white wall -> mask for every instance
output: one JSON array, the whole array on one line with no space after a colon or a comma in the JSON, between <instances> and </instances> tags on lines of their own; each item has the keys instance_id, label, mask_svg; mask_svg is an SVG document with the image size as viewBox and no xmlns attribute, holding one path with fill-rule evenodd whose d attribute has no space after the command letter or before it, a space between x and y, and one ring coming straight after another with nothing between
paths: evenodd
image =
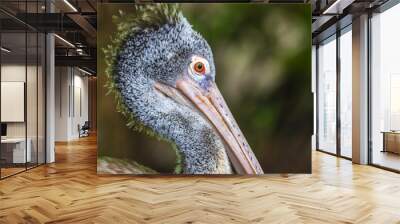
<instances>
[{"instance_id":1,"label":"white wall","mask_svg":"<svg viewBox=\"0 0 400 224\"><path fill-rule=\"evenodd\" d=\"M1 110L1 122L24 122L24 111L25 104L24 106L25 100L25 82L7 82L1 81L1 108L6 108Z\"/></svg>"},{"instance_id":2,"label":"white wall","mask_svg":"<svg viewBox=\"0 0 400 224\"><path fill-rule=\"evenodd\" d=\"M24 63L24 65L14 64L9 64L7 65L2 65L1 68L1 81L16 81L25 82L25 74L26 74L25 70L26 68ZM25 122L10 122L12 123L7 123L7 137L25 137ZM6 108L1 108L2 110L6 110Z\"/></svg>"},{"instance_id":3,"label":"white wall","mask_svg":"<svg viewBox=\"0 0 400 224\"><path fill-rule=\"evenodd\" d=\"M56 67L55 70L55 141L64 141L68 140L68 120L69 114L68 109L69 107L68 102L69 98L68 94L69 90L68 89L70 84L69 69L66 67Z\"/></svg>"},{"instance_id":4,"label":"white wall","mask_svg":"<svg viewBox=\"0 0 400 224\"><path fill-rule=\"evenodd\" d=\"M85 121L88 121L88 78L81 72L77 69L72 67L56 67L56 76L55 107L55 141L67 141L79 138L78 125L83 125Z\"/></svg>"},{"instance_id":5,"label":"white wall","mask_svg":"<svg viewBox=\"0 0 400 224\"><path fill-rule=\"evenodd\" d=\"M6 82L22 82L26 83L26 68L30 79L30 75L34 73L36 76L36 67L31 66L25 67L25 64L3 64L1 67L1 81ZM7 122L7 137L25 137L25 130L26 122ZM27 101L29 103L36 100L36 89L27 88L28 92L27 94L28 98ZM28 122L36 121L36 114L27 113ZM29 85L36 85L36 81L29 80ZM34 126L32 124L28 124L28 129ZM7 110L7 108L0 108L3 110ZM36 108L36 104L34 105L30 105ZM30 132L28 131L28 138ZM36 129L36 126L33 128Z\"/></svg>"}]
</instances>

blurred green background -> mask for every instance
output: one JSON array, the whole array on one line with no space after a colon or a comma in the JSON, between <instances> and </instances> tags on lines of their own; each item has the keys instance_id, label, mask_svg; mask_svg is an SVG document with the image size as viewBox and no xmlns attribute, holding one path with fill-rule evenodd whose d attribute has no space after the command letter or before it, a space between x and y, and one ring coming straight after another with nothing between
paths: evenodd
<instances>
[{"instance_id":1,"label":"blurred green background","mask_svg":"<svg viewBox=\"0 0 400 224\"><path fill-rule=\"evenodd\" d=\"M311 173L311 146L313 102L311 90L311 10L308 4L240 4L216 3L188 4L181 4L183 13L196 30L206 39L212 48L217 72L216 81L233 114L266 173ZM175 154L168 144L160 142L145 135L134 132L127 128L125 119L116 111L113 96L105 96L104 53L100 50L109 43L116 28L111 19L120 10L134 14L134 6L130 4L99 4L98 22L98 156L108 156L133 160L163 173L172 173L175 166Z\"/></svg>"}]
</instances>

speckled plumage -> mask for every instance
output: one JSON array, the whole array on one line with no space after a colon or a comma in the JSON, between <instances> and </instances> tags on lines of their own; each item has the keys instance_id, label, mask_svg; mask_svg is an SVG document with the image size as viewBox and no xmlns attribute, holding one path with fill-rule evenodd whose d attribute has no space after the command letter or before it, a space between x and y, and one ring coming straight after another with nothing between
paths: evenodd
<instances>
[{"instance_id":1,"label":"speckled plumage","mask_svg":"<svg viewBox=\"0 0 400 224\"><path fill-rule=\"evenodd\" d=\"M163 4L139 7L138 10L158 10L166 14L160 13L155 15L162 18L157 18L155 23L138 28L134 27L126 36L120 47L113 65L112 76L113 87L124 109L122 113L135 119L141 125L149 129L158 136L176 145L181 159L183 173L190 174L226 174L232 172L222 139L211 124L201 114L186 106L180 104L154 90L154 83L159 82L167 85L174 86L177 80L186 72L190 62L190 58L194 55L199 55L208 60L213 80L215 76L215 70L211 49L201 35L194 31L184 16L178 10L172 10L175 14L168 14L169 5ZM149 15L144 13L138 15Z\"/></svg>"}]
</instances>

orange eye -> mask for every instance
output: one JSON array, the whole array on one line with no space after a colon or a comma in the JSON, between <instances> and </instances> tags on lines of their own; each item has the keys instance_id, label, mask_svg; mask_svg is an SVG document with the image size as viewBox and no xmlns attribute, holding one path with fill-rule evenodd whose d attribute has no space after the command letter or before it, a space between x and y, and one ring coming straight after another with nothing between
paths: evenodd
<instances>
[{"instance_id":1,"label":"orange eye","mask_svg":"<svg viewBox=\"0 0 400 224\"><path fill-rule=\"evenodd\" d=\"M194 71L196 71L196 73L203 74L205 73L205 65L201 62L196 62L194 65Z\"/></svg>"}]
</instances>

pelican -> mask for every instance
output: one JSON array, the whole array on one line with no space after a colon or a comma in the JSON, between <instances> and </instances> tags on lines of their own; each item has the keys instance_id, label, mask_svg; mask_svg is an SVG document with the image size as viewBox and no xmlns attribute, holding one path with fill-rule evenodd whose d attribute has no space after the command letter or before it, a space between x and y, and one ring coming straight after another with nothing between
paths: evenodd
<instances>
[{"instance_id":1,"label":"pelican","mask_svg":"<svg viewBox=\"0 0 400 224\"><path fill-rule=\"evenodd\" d=\"M254 175L263 174L263 170L232 115L215 82L216 71L211 48L203 37L193 29L176 4L146 4L136 6L136 12L130 15L120 14L125 22L118 24L118 33L112 43L105 51L108 68L106 72L108 79L107 88L114 93L117 104L117 110L127 118L127 124L135 130L144 132L169 142L176 148L178 157L181 161L183 174L249 174Z\"/></svg>"}]
</instances>

